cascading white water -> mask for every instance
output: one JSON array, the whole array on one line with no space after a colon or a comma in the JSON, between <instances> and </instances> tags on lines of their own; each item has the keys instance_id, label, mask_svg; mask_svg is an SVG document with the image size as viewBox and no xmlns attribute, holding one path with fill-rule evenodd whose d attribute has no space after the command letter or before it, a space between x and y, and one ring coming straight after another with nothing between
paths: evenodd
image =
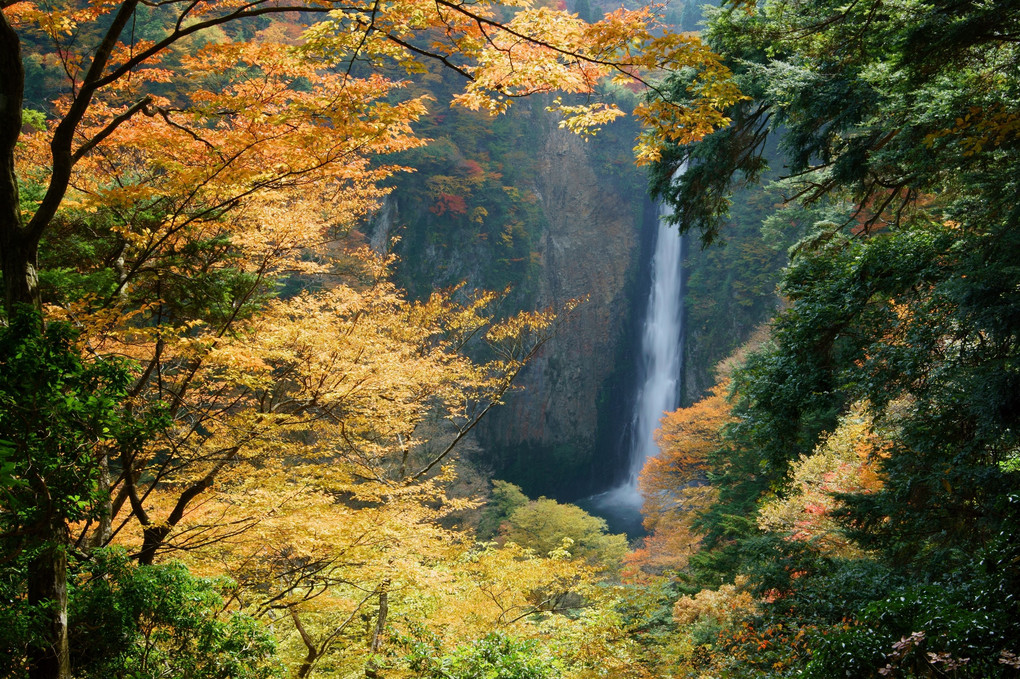
<instances>
[{"instance_id":1,"label":"cascading white water","mask_svg":"<svg viewBox=\"0 0 1020 679\"><path fill-rule=\"evenodd\" d=\"M682 336L682 241L675 228L667 222L673 211L663 204L660 208L659 220L651 274L651 287L643 330L642 349L643 383L638 393L633 420L633 432L630 457L630 484L636 485L636 479L647 459L659 453L654 434L664 413L673 410L678 406L679 390L678 386L682 364L681 340Z\"/></svg>"},{"instance_id":2,"label":"cascading white water","mask_svg":"<svg viewBox=\"0 0 1020 679\"><path fill-rule=\"evenodd\" d=\"M682 298L682 241L675 227L668 223L673 210L661 204L651 269L651 283L643 327L640 383L631 424L628 479L621 485L592 499L592 505L605 514L614 514L626 523L625 513L634 517L629 523L638 523L642 499L638 487L638 476L648 458L659 453L655 433L664 414L678 406L682 358L683 311Z\"/></svg>"}]
</instances>

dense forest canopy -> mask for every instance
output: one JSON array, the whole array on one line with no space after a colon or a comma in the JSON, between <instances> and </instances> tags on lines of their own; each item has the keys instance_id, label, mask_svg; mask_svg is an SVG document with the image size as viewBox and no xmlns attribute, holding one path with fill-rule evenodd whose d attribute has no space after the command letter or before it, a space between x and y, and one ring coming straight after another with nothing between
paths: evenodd
<instances>
[{"instance_id":1,"label":"dense forest canopy","mask_svg":"<svg viewBox=\"0 0 1020 679\"><path fill-rule=\"evenodd\" d=\"M356 229L386 193L381 181L403 170L392 154L424 145L414 130L430 98L400 93L432 61L464 78L454 104L498 115L517 97L550 92L565 127L583 134L623 114L595 92L602 82L652 87L664 71L690 67L700 73L695 107L656 98L633 111L650 129L642 148L651 158L663 138L693 139L725 122L721 108L739 97L726 68L694 37L661 31L652 12L620 9L591 25L564 11L530 3L126 2L3 2L0 18L0 265L5 293L0 362L3 576L2 673L13 676L257 676L438 671L432 656L456 665L460 646L510 653L557 628L560 664L593 665L565 640L590 635L607 647L597 655L625 657L610 591L593 589L623 549L598 521L543 502L541 512L564 513L584 530L477 546L455 517L477 503L454 494L453 449L506 391L555 323L551 311L494 315L501 294L446 288L412 303L388 279L389 260L361 246ZM531 633L505 636L522 619Z\"/></svg>"},{"instance_id":2,"label":"dense forest canopy","mask_svg":"<svg viewBox=\"0 0 1020 679\"><path fill-rule=\"evenodd\" d=\"M665 30L647 9L568 11L538 3L382 2L0 2L0 266L5 290L0 362L0 674L15 677L571 677L1007 677L1020 675L1020 440L1020 72L1020 2L740 0L710 10L701 38ZM637 161L652 164L652 189L675 206L679 230L724 242L733 195L749 197L774 243L806 232L789 251L777 317L715 371L718 382L698 403L663 418L658 458L641 475L648 537L634 546L583 511L496 480L484 500L463 486L470 470L456 463L456 448L501 399L556 326L556 310L500 313L504 293L445 288L410 300L391 280L392 259L366 248L359 228L387 193L386 183L426 141L415 132L431 98L408 83L440 68L464 78L454 103L498 115L518 97L546 93L566 128L587 135L623 113L600 95L623 85L642 91ZM739 234L745 260L772 266L775 258Z\"/></svg>"},{"instance_id":3,"label":"dense forest canopy","mask_svg":"<svg viewBox=\"0 0 1020 679\"><path fill-rule=\"evenodd\" d=\"M709 243L721 234L732 186L757 180L766 166L762 152L768 138L777 136L786 161L778 170L789 224L811 215L815 227L791 251L781 290L786 306L770 326L767 339L732 372L728 401L708 400L686 415L707 424L718 408L729 408L719 445L698 459L715 498L692 524L704 537L692 572L704 582L725 581L742 572L750 591L765 599L740 634L732 632L713 644L721 656L704 664L741 676L802 671L809 676L1013 676L1016 672L1018 559L1016 546L1020 407L1020 239L1020 111L1017 107L1020 5L1014 2L807 2L776 0L714 10L704 36L733 69L746 99L731 110L733 124L697 144L675 146L656 169L655 188L677 207L677 223ZM645 478L652 493L669 492L671 475L656 467ZM686 482L691 466L665 460L676 483ZM682 162L689 166L679 183L669 179ZM702 450L685 445L673 460Z\"/></svg>"}]
</instances>

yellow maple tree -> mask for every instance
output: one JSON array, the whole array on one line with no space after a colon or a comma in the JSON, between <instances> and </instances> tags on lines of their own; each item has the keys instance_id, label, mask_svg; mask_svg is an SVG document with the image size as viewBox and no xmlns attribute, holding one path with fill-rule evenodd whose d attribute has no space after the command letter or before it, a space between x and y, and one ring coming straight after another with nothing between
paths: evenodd
<instances>
[{"instance_id":1,"label":"yellow maple tree","mask_svg":"<svg viewBox=\"0 0 1020 679\"><path fill-rule=\"evenodd\" d=\"M657 74L686 67L697 72L691 86L696 104L686 108L664 98L640 106L636 112L652 132L641 141L639 159L652 159L662 139L693 140L727 122L721 111L741 97L722 62L694 37L663 31L649 9L619 10L590 25L566 12L519 1L507 3L405 0L387 3L365 0L342 4L321 0L289 4L262 0L241 4L220 0L205 0L181 6L163 4L142 17L139 0L117 2L73 1L53 5L23 0L5 4L0 20L0 52L10 71L3 84L5 132L0 150L6 168L2 228L10 245L4 263L7 307L17 301L36 302L35 261L39 241L66 200L77 165L100 152L137 117L148 117L182 136L172 147L186 166L189 150L202 158L200 165L258 168L260 172L234 174L233 188L243 197L251 188L296 180L315 166L289 166L272 154L271 162L256 164L267 137L276 145L321 152L320 163L339 170L345 165L334 155L365 141L362 134L345 141L342 126L331 136L335 116L349 117L371 105L375 115L365 123L382 136L396 135L408 119L406 109L395 105L387 116L381 99L396 83L377 74L387 62L413 73L422 69L422 60L436 60L466 77L466 87L455 103L498 113L514 98L544 91L591 95L606 78L636 82L655 89ZM50 173L35 211L21 215L13 157L20 135L25 74L18 56L23 38L57 54L68 94L55 105L47 152ZM565 115L564 125L578 131L593 129L622 114L611 104L595 101L554 105ZM284 31L267 31L256 41L230 40L226 30L266 16L280 16L308 28L298 41ZM228 148L216 163L223 126L253 135L243 154L254 162L234 164ZM209 86L183 106L179 96L204 78ZM217 76L243 75L221 91ZM276 73L276 87L265 88L267 76ZM293 130L292 124L303 119L314 124ZM365 66L377 72L364 77ZM300 62L307 73L294 72ZM260 137L267 125L274 132Z\"/></svg>"},{"instance_id":2,"label":"yellow maple tree","mask_svg":"<svg viewBox=\"0 0 1020 679\"><path fill-rule=\"evenodd\" d=\"M370 602L379 626L398 574L412 573L452 540L436 523L444 508L458 506L443 490L441 467L455 446L506 390L553 322L545 311L496 322L488 310L495 297L450 291L418 304L407 302L385 279L386 261L350 249L344 239L385 193L378 182L400 169L386 155L422 144L411 128L427 107L424 98L400 98L401 77L433 59L465 76L466 88L454 103L498 114L514 98L540 92L591 95L605 79L636 81L653 88L659 71L693 67L697 107L687 109L661 102L635 112L658 134L645 139L638 158L652 158L659 138L693 139L726 122L720 111L740 96L718 59L694 38L662 32L649 10L620 10L593 24L528 2L327 1L221 0L153 4L132 0L19 1L0 3L0 255L7 313L20 303L41 308L45 289L47 315L79 326L86 350L97 356L122 355L137 364L127 409L140 418L156 412L169 423L147 445L107 451L96 462L109 497L96 522L74 527L78 545L126 544L144 564L171 553L191 554L194 567L233 573L248 586L245 604L287 614L313 665ZM47 123L34 130L23 130L24 48L56 70ZM59 678L69 676L65 604L54 606L49 639L28 662ZM66 557L57 548L34 562L33 598L59 602ZM621 112L595 99L556 103L571 130L592 130ZM469 338L483 339L492 360L473 362L461 352ZM413 536L429 536L407 564L393 556L399 544L415 550ZM308 592L334 615L313 625ZM275 552L251 548L270 541L266 532L287 537ZM439 436L421 436L428 421L443 422ZM363 547L353 573L342 555ZM40 288L39 251L50 266Z\"/></svg>"}]
</instances>

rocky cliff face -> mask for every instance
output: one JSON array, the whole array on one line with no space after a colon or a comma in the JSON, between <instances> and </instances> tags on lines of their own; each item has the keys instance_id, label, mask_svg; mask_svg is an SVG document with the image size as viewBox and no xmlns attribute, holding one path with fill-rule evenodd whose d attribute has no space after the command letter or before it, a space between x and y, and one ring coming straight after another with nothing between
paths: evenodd
<instances>
[{"instance_id":1,"label":"rocky cliff face","mask_svg":"<svg viewBox=\"0 0 1020 679\"><path fill-rule=\"evenodd\" d=\"M595 456L600 423L600 403L606 403L626 340L631 311L629 295L638 265L640 224L645 197L642 192L626 194L593 162L589 144L572 134L555 128L545 136L540 147L534 190L539 197L546 225L538 242L540 270L536 306L558 308L571 299L586 299L562 324L558 332L519 379L520 390L512 394L481 428L481 443L494 454L496 472L519 483L532 493L567 495L583 492L587 481L600 474Z\"/></svg>"},{"instance_id":2,"label":"rocky cliff face","mask_svg":"<svg viewBox=\"0 0 1020 679\"><path fill-rule=\"evenodd\" d=\"M453 108L436 115L426 132L434 143L402 160L418 171L396 178L396 188L367 235L373 247L383 249L391 236L399 236L397 280L413 297L424 298L435 288L466 283L468 288L512 289L508 304L523 309L562 308L569 300L586 300L560 323L558 332L543 348L541 355L519 376L518 389L475 430L478 453L471 458L492 476L518 483L532 496L544 494L567 500L609 484L614 464L612 446L600 445L622 399L613 394L630 391L619 384L631 374L634 362L628 355L635 282L639 280L640 236L646 197L644 173L634 167L631 148L636 128L616 124L588 142L560 128L541 105L528 101L514 107L508 115L493 119Z\"/></svg>"}]
</instances>

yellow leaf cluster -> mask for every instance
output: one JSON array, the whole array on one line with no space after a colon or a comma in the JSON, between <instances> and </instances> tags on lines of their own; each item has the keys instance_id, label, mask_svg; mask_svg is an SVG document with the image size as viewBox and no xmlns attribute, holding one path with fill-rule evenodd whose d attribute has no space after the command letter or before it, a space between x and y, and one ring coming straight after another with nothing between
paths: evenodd
<instances>
[{"instance_id":1,"label":"yellow leaf cluster","mask_svg":"<svg viewBox=\"0 0 1020 679\"><path fill-rule=\"evenodd\" d=\"M703 590L692 596L683 596L678 599L673 608L673 618L678 625L689 626L701 620L709 620L719 623L728 623L738 616L753 614L756 609L755 599L744 589L747 580L746 576L738 576L734 584L724 585L715 590L708 589Z\"/></svg>"},{"instance_id":2,"label":"yellow leaf cluster","mask_svg":"<svg viewBox=\"0 0 1020 679\"><path fill-rule=\"evenodd\" d=\"M811 454L794 463L792 469L791 492L784 497L772 497L764 501L758 512L758 525L763 530L789 535L791 539L812 540L824 551L839 556L859 556L860 550L842 534L830 513L840 505L834 493L873 492L882 486L878 465L890 443L876 429L873 415L867 403L857 403L844 416L837 427Z\"/></svg>"}]
</instances>

